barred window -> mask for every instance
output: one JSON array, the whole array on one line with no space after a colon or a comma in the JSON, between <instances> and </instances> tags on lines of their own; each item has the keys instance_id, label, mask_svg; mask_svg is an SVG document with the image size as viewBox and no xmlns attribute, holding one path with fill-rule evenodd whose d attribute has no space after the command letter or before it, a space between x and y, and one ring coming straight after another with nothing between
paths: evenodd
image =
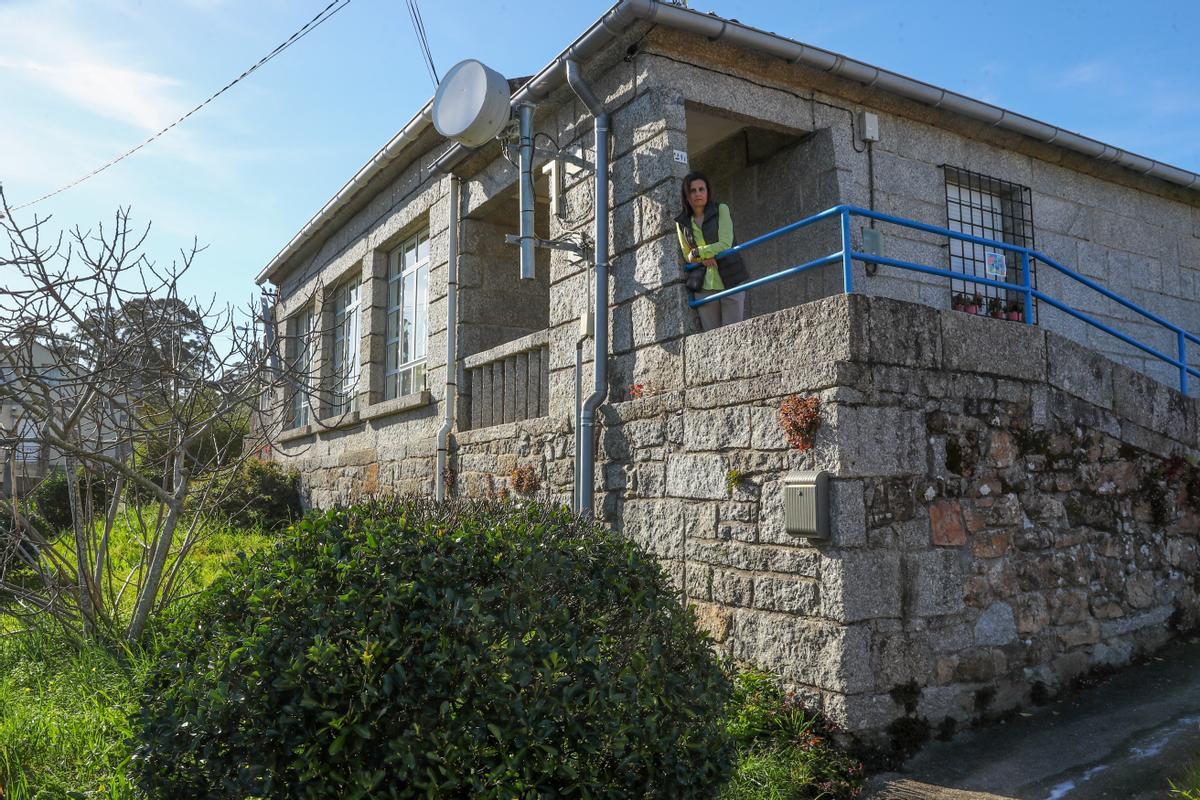
<instances>
[{"instance_id":1,"label":"barred window","mask_svg":"<svg viewBox=\"0 0 1200 800\"><path fill-rule=\"evenodd\" d=\"M421 391L425 388L425 367L428 313L427 300L429 268L429 231L422 231L401 244L389 257L386 334L385 341L384 398L390 399Z\"/></svg>"},{"instance_id":2,"label":"barred window","mask_svg":"<svg viewBox=\"0 0 1200 800\"><path fill-rule=\"evenodd\" d=\"M944 166L947 204L947 227L952 230L984 238L1034 249L1034 230L1030 188L952 166ZM951 271L1018 284L1022 281L1020 255L979 244L951 238L949 242L950 264ZM951 296L979 297L982 302L977 313L986 314L989 307L999 305L1006 311L1016 305L1023 310L1024 296L1020 293L982 284L951 279ZM995 270L997 255L1004 257L1004 277L1000 276ZM1036 264L1031 261L1031 278L1036 288ZM994 268L989 272L989 260Z\"/></svg>"},{"instance_id":3,"label":"barred window","mask_svg":"<svg viewBox=\"0 0 1200 800\"><path fill-rule=\"evenodd\" d=\"M311 399L313 394L311 375L312 362L314 313L312 305L287 320L287 357L289 374L291 378L291 395L289 403L290 410L288 428L304 427L310 420Z\"/></svg>"},{"instance_id":4,"label":"barred window","mask_svg":"<svg viewBox=\"0 0 1200 800\"><path fill-rule=\"evenodd\" d=\"M338 288L334 296L334 321L331 352L332 358L331 370L332 382L331 413L336 415L355 410L357 406L357 393L360 370L360 343L359 283L357 279L352 279Z\"/></svg>"}]
</instances>

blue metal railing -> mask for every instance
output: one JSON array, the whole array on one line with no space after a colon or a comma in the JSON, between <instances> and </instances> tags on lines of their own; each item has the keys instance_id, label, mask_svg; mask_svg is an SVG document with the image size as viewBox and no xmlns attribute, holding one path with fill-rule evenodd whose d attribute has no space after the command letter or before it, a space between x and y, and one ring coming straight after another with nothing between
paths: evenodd
<instances>
[{"instance_id":1,"label":"blue metal railing","mask_svg":"<svg viewBox=\"0 0 1200 800\"><path fill-rule=\"evenodd\" d=\"M1200 337L1118 295L1092 280L1060 264L1039 251L849 205L843 204L781 227L717 254L717 258L744 251L826 219L839 217L842 249L829 254L691 301L691 307L697 307L820 267L841 262L844 292L853 293L852 263L856 261L888 266L1022 293L1024 300L1024 322L1033 325L1033 302L1035 298L1112 336L1178 369L1180 392L1188 395L1189 376L1200 377L1200 372L1187 364L1187 342L1200 345ZM1014 253L1020 258L1021 283L1017 284L985 277L967 274L853 250L850 223L851 217L861 217ZM1031 264L1035 259L1175 334L1177 355L1170 356L1121 332L1049 295L1033 286ZM688 264L686 270L700 268L701 264Z\"/></svg>"}]
</instances>

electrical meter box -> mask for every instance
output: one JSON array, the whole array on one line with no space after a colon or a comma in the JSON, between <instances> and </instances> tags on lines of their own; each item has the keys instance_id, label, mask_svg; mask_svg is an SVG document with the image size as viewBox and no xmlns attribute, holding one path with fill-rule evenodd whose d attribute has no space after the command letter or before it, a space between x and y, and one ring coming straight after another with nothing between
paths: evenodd
<instances>
[{"instance_id":1,"label":"electrical meter box","mask_svg":"<svg viewBox=\"0 0 1200 800\"><path fill-rule=\"evenodd\" d=\"M791 471L784 478L783 485L785 528L788 534L815 540L829 540L830 534L829 472L823 471Z\"/></svg>"}]
</instances>

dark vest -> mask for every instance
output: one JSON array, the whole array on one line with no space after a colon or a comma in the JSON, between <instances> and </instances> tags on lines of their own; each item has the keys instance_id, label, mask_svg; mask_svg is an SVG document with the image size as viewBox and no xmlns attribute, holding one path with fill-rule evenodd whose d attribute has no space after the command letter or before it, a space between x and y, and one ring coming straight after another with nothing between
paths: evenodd
<instances>
[{"instance_id":1,"label":"dark vest","mask_svg":"<svg viewBox=\"0 0 1200 800\"><path fill-rule=\"evenodd\" d=\"M723 284L727 289L741 284L750 278L740 254L735 253L717 260L718 270ZM706 242L711 243L719 240L719 204L711 201L705 208L704 218L700 227ZM677 223L690 230L693 219L689 208L675 218ZM738 242L735 234L732 246L736 246Z\"/></svg>"}]
</instances>

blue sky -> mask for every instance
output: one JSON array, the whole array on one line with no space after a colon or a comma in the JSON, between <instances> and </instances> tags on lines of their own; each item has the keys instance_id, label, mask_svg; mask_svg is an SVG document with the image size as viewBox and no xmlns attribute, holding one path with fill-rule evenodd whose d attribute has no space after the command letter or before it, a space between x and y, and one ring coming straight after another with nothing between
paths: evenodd
<instances>
[{"instance_id":1,"label":"blue sky","mask_svg":"<svg viewBox=\"0 0 1200 800\"><path fill-rule=\"evenodd\" d=\"M91 226L129 205L137 222L154 221L148 251L158 261L169 261L196 236L205 246L186 289L227 302L242 302L254 293L253 277L302 226L430 97L434 88L422 64L404 3L394 0L353 0L329 21L166 136L100 176L18 214L52 214L55 227ZM983 99L1186 169L1200 171L1200 70L1196 65L1200 2L1159 0L1136 5L1112 2L862 2L850 4L732 0L692 1L692 5ZM21 204L69 182L137 143L182 114L252 64L320 11L329 0L0 0L0 179L11 203ZM422 8L433 56L441 73L462 58L476 57L511 77L539 69L610 6L600 2L465 2L424 0Z\"/></svg>"}]
</instances>

